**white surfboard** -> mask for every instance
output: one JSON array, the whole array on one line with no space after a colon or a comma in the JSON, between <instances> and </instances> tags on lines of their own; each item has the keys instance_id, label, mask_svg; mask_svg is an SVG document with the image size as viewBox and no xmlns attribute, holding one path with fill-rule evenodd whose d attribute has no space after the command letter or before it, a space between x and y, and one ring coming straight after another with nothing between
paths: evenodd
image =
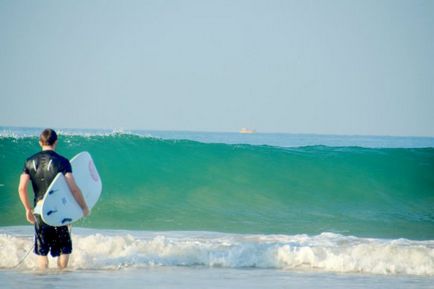
<instances>
[{"instance_id":1,"label":"white surfboard","mask_svg":"<svg viewBox=\"0 0 434 289\"><path fill-rule=\"evenodd\" d=\"M40 214L45 223L52 226L61 226L70 224L82 218L82 210L74 198L70 190L62 173L58 173L48 188L42 200L37 205L34 210L34 214ZM102 183L91 156L88 152L82 152L71 159L72 171L76 182L82 193L88 207L90 209L95 205L99 198L102 190Z\"/></svg>"}]
</instances>

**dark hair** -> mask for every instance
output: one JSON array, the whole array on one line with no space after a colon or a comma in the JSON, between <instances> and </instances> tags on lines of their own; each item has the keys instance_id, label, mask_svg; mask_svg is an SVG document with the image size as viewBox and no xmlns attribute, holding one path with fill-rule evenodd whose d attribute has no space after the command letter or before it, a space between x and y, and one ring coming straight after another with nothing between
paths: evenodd
<instances>
[{"instance_id":1,"label":"dark hair","mask_svg":"<svg viewBox=\"0 0 434 289\"><path fill-rule=\"evenodd\" d=\"M55 131L51 129L47 128L40 134L40 142L44 145L52 146L57 140L57 135Z\"/></svg>"}]
</instances>

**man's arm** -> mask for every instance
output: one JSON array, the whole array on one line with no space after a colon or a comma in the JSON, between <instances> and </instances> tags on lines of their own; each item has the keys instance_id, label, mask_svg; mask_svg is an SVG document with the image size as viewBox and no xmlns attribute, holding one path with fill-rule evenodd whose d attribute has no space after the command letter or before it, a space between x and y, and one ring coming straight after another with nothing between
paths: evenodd
<instances>
[{"instance_id":1,"label":"man's arm","mask_svg":"<svg viewBox=\"0 0 434 289\"><path fill-rule=\"evenodd\" d=\"M20 199L26 211L26 217L28 221L32 224L36 223L35 222L35 219L32 210L28 196L27 188L30 180L30 176L28 174L24 173L20 175L20 180L18 190Z\"/></svg>"},{"instance_id":2,"label":"man's arm","mask_svg":"<svg viewBox=\"0 0 434 289\"><path fill-rule=\"evenodd\" d=\"M80 189L77 185L74 178L72 173L66 173L65 175L65 179L71 191L74 198L82 209L83 211L83 216L85 216L85 217L89 215L89 210L84 198Z\"/></svg>"}]
</instances>

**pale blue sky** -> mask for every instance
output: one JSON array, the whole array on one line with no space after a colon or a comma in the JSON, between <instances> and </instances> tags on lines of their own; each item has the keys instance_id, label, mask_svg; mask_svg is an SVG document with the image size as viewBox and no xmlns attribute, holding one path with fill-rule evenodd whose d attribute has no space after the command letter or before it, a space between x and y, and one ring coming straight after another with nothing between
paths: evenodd
<instances>
[{"instance_id":1,"label":"pale blue sky","mask_svg":"<svg viewBox=\"0 0 434 289\"><path fill-rule=\"evenodd\" d=\"M11 1L0 0L0 126L62 127L67 128L106 128L209 131L237 131L244 126L266 132L434 136L434 1L351 1L229 0L165 1L161 0L125 1Z\"/></svg>"}]
</instances>

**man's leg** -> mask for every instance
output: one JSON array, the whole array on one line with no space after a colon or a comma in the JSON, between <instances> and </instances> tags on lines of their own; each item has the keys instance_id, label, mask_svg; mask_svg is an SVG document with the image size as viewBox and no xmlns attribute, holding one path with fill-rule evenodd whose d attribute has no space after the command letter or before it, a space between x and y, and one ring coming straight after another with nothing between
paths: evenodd
<instances>
[{"instance_id":1,"label":"man's leg","mask_svg":"<svg viewBox=\"0 0 434 289\"><path fill-rule=\"evenodd\" d=\"M56 253L52 256L58 256L57 264L59 269L64 269L68 266L69 258L70 255L72 251L72 243L68 226L63 226L61 227L56 227L57 240ZM52 249L52 254L53 252L53 247Z\"/></svg>"},{"instance_id":2,"label":"man's leg","mask_svg":"<svg viewBox=\"0 0 434 289\"><path fill-rule=\"evenodd\" d=\"M68 264L69 258L70 255L68 254L61 254L58 258L57 262L59 270L60 269L64 269L66 268Z\"/></svg>"},{"instance_id":3,"label":"man's leg","mask_svg":"<svg viewBox=\"0 0 434 289\"><path fill-rule=\"evenodd\" d=\"M35 231L34 248L34 252L38 257L38 266L40 270L46 270L48 267L48 259L47 255L49 251L49 246L50 238L49 231L47 231L47 225L44 225L40 216L41 215L35 215L35 226L34 224Z\"/></svg>"},{"instance_id":4,"label":"man's leg","mask_svg":"<svg viewBox=\"0 0 434 289\"><path fill-rule=\"evenodd\" d=\"M38 265L40 270L46 270L48 267L48 257L46 256L38 256Z\"/></svg>"}]
</instances>

